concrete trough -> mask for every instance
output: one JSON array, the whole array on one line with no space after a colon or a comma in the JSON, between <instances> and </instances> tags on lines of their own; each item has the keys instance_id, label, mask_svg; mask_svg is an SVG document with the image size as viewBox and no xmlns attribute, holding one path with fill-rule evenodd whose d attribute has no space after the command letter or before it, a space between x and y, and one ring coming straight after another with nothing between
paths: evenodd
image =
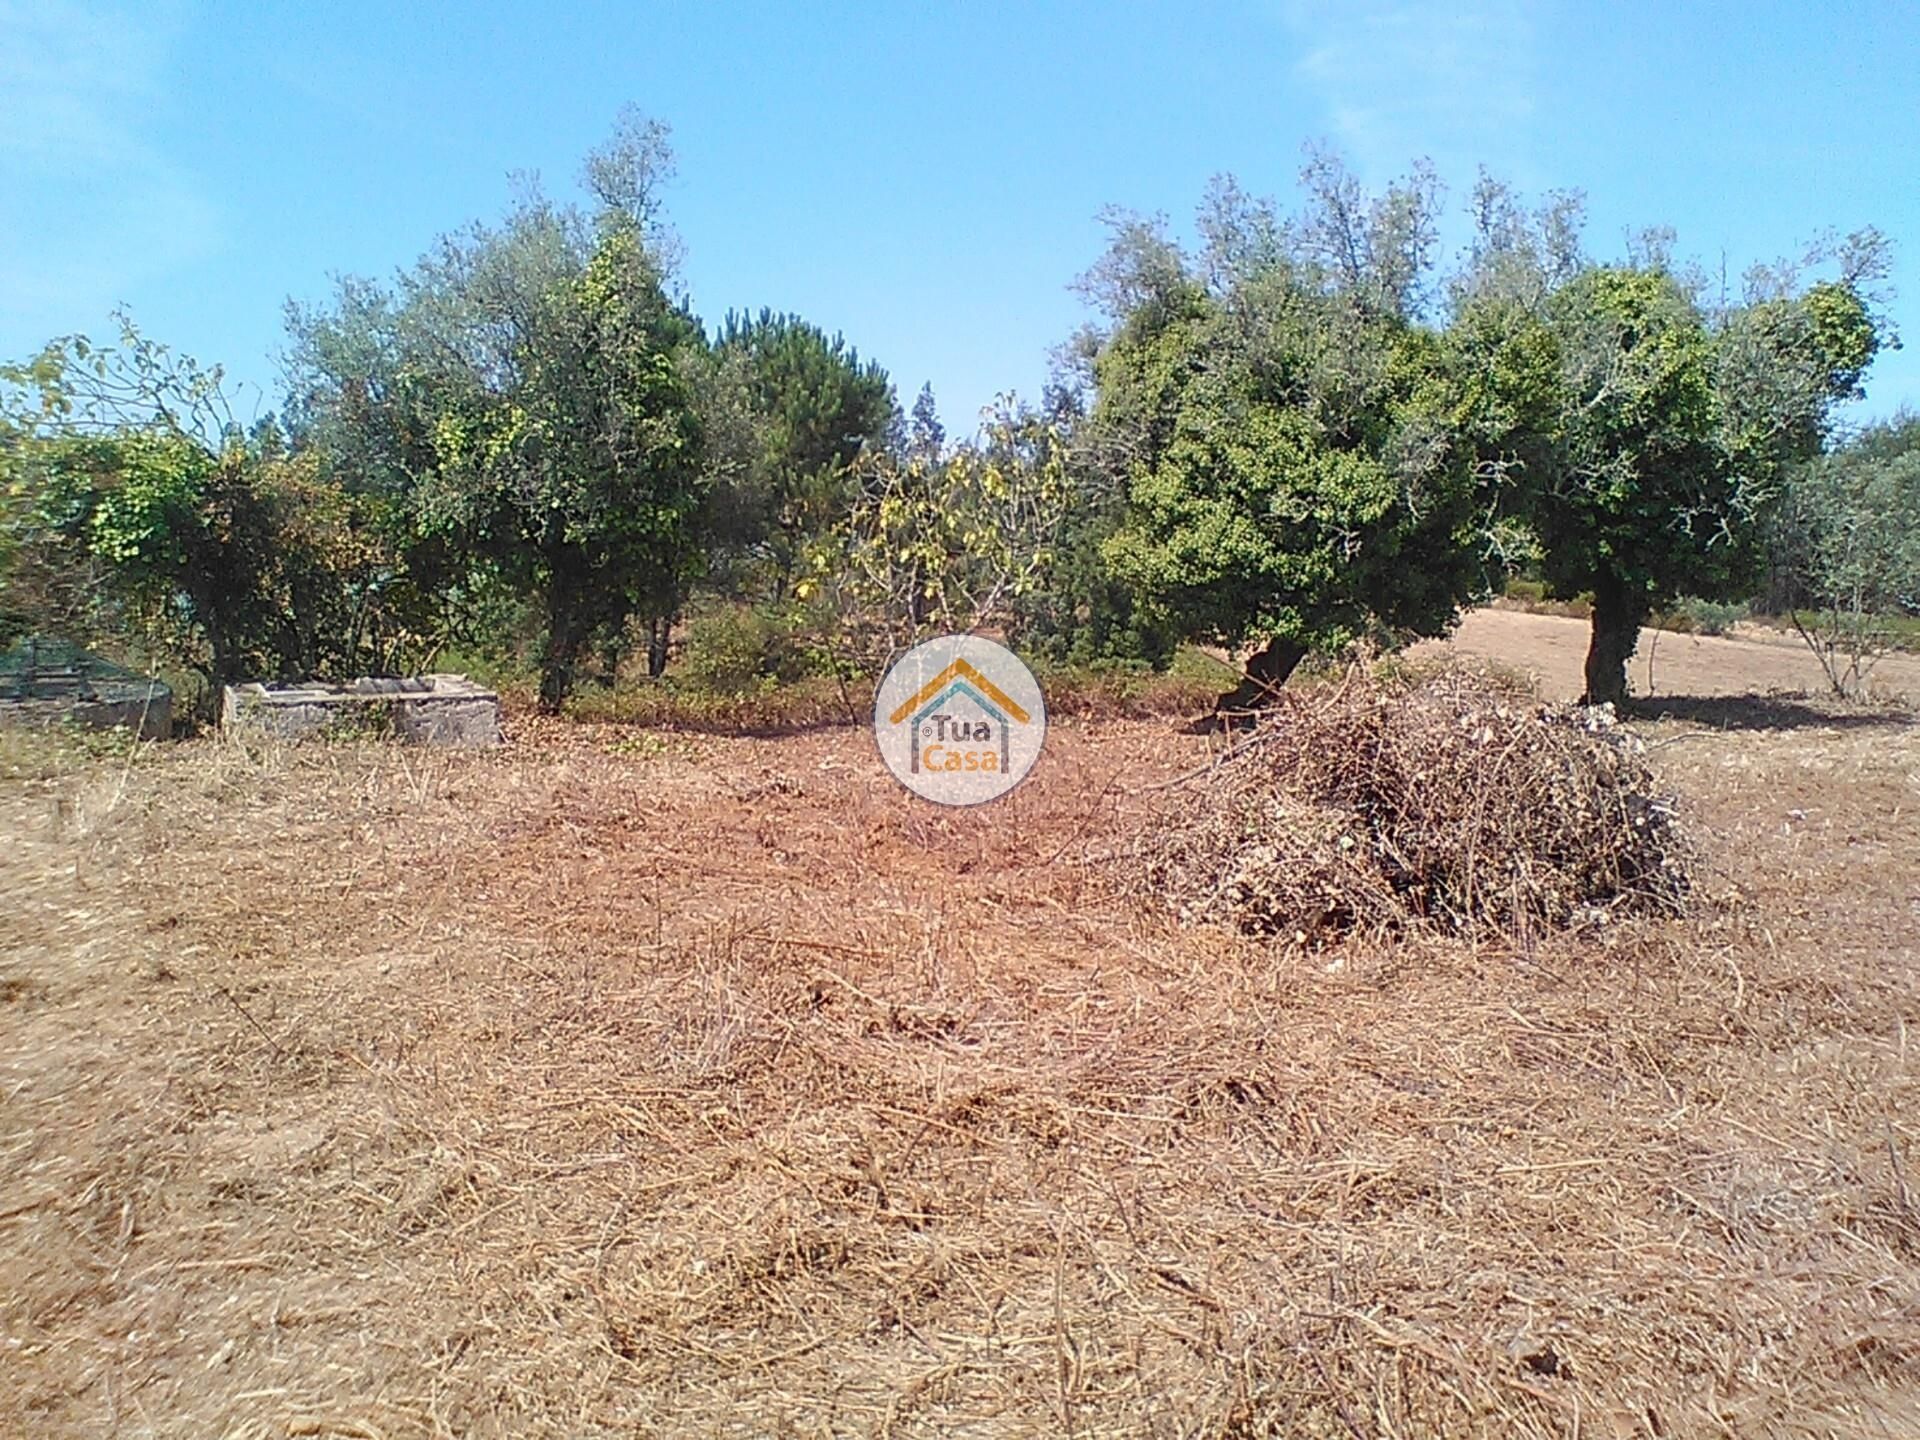
<instances>
[{"instance_id":1,"label":"concrete trough","mask_svg":"<svg viewBox=\"0 0 1920 1440\"><path fill-rule=\"evenodd\" d=\"M413 743L448 746L492 746L502 743L498 694L456 674L432 674L418 677L356 679L344 685L257 683L226 687L223 698L222 728L231 733L251 733L293 740L320 738L390 737Z\"/></svg>"},{"instance_id":2,"label":"concrete trough","mask_svg":"<svg viewBox=\"0 0 1920 1440\"><path fill-rule=\"evenodd\" d=\"M106 730L122 727L144 740L162 740L171 736L172 698L170 689L158 681L144 681L104 687L75 688L72 693L0 698L0 725L40 728L68 725L89 729Z\"/></svg>"},{"instance_id":3,"label":"concrete trough","mask_svg":"<svg viewBox=\"0 0 1920 1440\"><path fill-rule=\"evenodd\" d=\"M172 692L166 684L120 667L59 640L35 636L0 654L0 725L40 728L67 725L103 730L123 728L149 741L169 738L172 724Z\"/></svg>"}]
</instances>

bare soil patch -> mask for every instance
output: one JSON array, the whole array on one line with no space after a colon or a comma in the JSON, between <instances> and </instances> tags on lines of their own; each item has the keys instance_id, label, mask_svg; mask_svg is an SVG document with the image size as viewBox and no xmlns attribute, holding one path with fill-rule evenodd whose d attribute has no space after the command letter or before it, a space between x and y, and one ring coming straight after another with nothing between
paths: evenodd
<instances>
[{"instance_id":1,"label":"bare soil patch","mask_svg":"<svg viewBox=\"0 0 1920 1440\"><path fill-rule=\"evenodd\" d=\"M857 729L748 741L521 722L500 754L181 744L120 764L23 761L0 786L7 938L0 969L0 1434L127 1435L1896 1435L1920 1431L1920 1213L1916 1207L1920 730L1889 720L1825 724L1730 733L1664 720L1641 732L1703 853L1698 914L1515 946L1430 938L1322 949L1171 923L1086 859L1148 813L1144 789L1204 762L1208 743L1160 720L1064 723L1028 785L983 812L937 812L892 785Z\"/></svg>"},{"instance_id":2,"label":"bare soil patch","mask_svg":"<svg viewBox=\"0 0 1920 1440\"><path fill-rule=\"evenodd\" d=\"M1785 693L1820 695L1828 688L1818 663L1798 636L1751 624L1728 636L1714 637L1645 629L1628 670L1635 697L1715 697ZM1471 611L1450 640L1416 647L1415 654L1450 651L1514 666L1536 678L1546 699L1572 700L1581 693L1590 625L1584 620L1497 608ZM1871 674L1873 693L1920 703L1920 656L1902 653L1885 656Z\"/></svg>"}]
</instances>

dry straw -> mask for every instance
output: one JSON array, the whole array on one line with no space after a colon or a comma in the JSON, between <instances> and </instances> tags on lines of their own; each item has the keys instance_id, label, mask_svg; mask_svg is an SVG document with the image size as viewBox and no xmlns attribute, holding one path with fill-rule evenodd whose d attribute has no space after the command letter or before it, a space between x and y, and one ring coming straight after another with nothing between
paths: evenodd
<instances>
[{"instance_id":1,"label":"dry straw","mask_svg":"<svg viewBox=\"0 0 1920 1440\"><path fill-rule=\"evenodd\" d=\"M1920 1223L1911 1190L1920 1089L1911 929L1920 731L1710 737L1651 757L1687 799L1705 853L1694 874L1737 873L1751 898L1507 945L1465 942L1433 923L1328 953L1222 926L1182 927L1057 856L1124 843L1145 803L1205 796L1233 772L1146 794L1206 757L1164 722L1063 722L1033 779L989 811L944 812L907 796L844 731L733 741L521 721L503 751L458 757L381 747L173 747L125 766L22 768L0 793L0 875L15 906L0 1014L0 1434L280 1437L673 1436L1481 1437L1876 1436L1920 1434ZM1353 723L1388 765L1417 752L1355 687L1299 703L1294 748ZM1399 853L1446 874L1434 821ZM1488 805L1540 794L1518 763ZM1116 774L1123 810L1088 809ZM1544 745L1595 743L1548 725ZM1355 760L1312 750L1334 777Z\"/></svg>"}]
</instances>

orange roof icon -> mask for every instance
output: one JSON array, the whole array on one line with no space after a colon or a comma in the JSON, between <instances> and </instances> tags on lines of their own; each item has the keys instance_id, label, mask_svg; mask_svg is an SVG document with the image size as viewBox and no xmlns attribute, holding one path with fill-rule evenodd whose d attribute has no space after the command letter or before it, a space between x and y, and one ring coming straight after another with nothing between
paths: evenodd
<instances>
[{"instance_id":1,"label":"orange roof icon","mask_svg":"<svg viewBox=\"0 0 1920 1440\"><path fill-rule=\"evenodd\" d=\"M902 703L889 717L889 723L899 724L921 704L939 692L942 686L959 676L970 681L1020 723L1030 723L1030 714L964 658L956 658L910 698Z\"/></svg>"}]
</instances>

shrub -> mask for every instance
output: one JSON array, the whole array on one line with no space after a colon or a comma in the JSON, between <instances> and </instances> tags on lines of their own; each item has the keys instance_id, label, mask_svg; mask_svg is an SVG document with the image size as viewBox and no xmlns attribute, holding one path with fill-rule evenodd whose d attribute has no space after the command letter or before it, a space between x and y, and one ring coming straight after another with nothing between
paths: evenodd
<instances>
[{"instance_id":1,"label":"shrub","mask_svg":"<svg viewBox=\"0 0 1920 1440\"><path fill-rule=\"evenodd\" d=\"M1740 603L1720 603L1696 597L1683 597L1664 612L1653 616L1653 623L1659 628L1681 633L1717 636L1728 634L1733 626L1749 616L1750 606Z\"/></svg>"},{"instance_id":2,"label":"shrub","mask_svg":"<svg viewBox=\"0 0 1920 1440\"><path fill-rule=\"evenodd\" d=\"M727 603L701 611L689 620L681 657L681 678L690 686L715 695L740 696L819 675L826 669L824 658L809 644L804 614L792 606Z\"/></svg>"},{"instance_id":3,"label":"shrub","mask_svg":"<svg viewBox=\"0 0 1920 1440\"><path fill-rule=\"evenodd\" d=\"M1507 582L1497 603L1503 608L1514 609L1529 613L1584 620L1592 618L1593 597L1591 591L1583 591L1568 597L1560 597L1544 581L1515 578Z\"/></svg>"}]
</instances>

